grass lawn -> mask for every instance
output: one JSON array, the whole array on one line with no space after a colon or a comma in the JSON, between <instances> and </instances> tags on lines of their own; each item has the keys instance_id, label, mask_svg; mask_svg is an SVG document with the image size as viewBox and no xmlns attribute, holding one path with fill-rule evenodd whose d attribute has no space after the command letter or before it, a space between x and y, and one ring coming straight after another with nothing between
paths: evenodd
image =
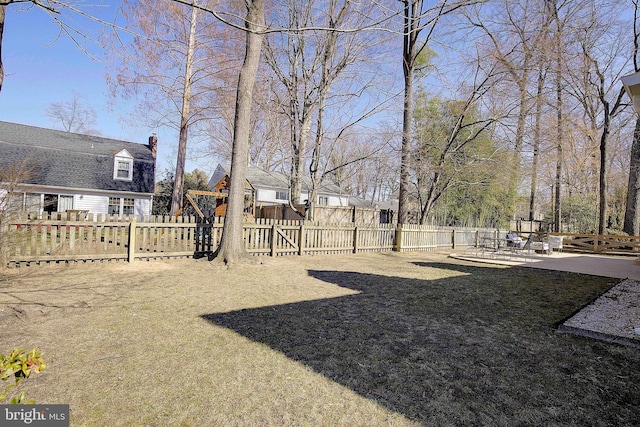
<instances>
[{"instance_id":1,"label":"grass lawn","mask_svg":"<svg viewBox=\"0 0 640 427\"><path fill-rule=\"evenodd\" d=\"M467 425L515 426L519 425L632 426L640 419L640 354L639 350L556 333L558 324L618 282L599 277L527 268L481 265L447 258L445 254L419 253L275 258L229 270L202 261L184 260L11 269L0 278L0 353L16 347L38 347L44 354L48 369L24 382L20 388L39 403L70 403L72 426L228 426L352 426Z\"/></svg>"}]
</instances>

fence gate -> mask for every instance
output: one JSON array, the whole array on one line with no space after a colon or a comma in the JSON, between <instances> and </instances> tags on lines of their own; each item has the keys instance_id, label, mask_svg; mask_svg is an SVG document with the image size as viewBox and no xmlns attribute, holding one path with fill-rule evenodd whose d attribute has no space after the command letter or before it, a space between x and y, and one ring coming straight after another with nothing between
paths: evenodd
<instances>
[{"instance_id":1,"label":"fence gate","mask_svg":"<svg viewBox=\"0 0 640 427\"><path fill-rule=\"evenodd\" d=\"M289 255L295 255L300 253L300 231L301 227L298 225L286 225L274 223L274 224L265 225L264 232L269 236L265 236L264 242L269 244L269 246L261 248L261 253L267 253L272 256Z\"/></svg>"}]
</instances>

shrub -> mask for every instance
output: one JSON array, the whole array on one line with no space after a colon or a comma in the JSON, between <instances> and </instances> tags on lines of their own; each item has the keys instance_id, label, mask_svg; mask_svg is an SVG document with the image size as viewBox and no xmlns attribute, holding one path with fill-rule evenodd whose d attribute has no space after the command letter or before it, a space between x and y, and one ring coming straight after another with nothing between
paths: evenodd
<instances>
[{"instance_id":1,"label":"shrub","mask_svg":"<svg viewBox=\"0 0 640 427\"><path fill-rule=\"evenodd\" d=\"M3 381L9 381L13 380L13 383L5 387L3 392L0 388L0 404L6 398L10 390L15 387L24 379L30 376L32 371L38 373L45 369L46 365L40 352L35 348L31 351L20 349L15 349L7 356L4 354L0 354L0 379ZM30 404L35 403L35 401L26 401L24 392L23 391L9 401L10 404L19 404L23 403Z\"/></svg>"}]
</instances>

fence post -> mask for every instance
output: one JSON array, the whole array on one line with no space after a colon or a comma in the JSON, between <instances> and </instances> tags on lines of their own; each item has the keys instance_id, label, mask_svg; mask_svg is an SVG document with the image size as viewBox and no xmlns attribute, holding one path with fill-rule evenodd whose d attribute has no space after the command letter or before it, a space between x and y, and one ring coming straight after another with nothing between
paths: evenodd
<instances>
[{"instance_id":1,"label":"fence post","mask_svg":"<svg viewBox=\"0 0 640 427\"><path fill-rule=\"evenodd\" d=\"M598 246L600 236L598 234L594 234L594 253L597 254L599 249L598 248L599 244Z\"/></svg>"},{"instance_id":2,"label":"fence post","mask_svg":"<svg viewBox=\"0 0 640 427\"><path fill-rule=\"evenodd\" d=\"M275 221L273 222L271 233L271 256L274 257L276 256L276 250L277 230L277 226L275 222Z\"/></svg>"},{"instance_id":3,"label":"fence post","mask_svg":"<svg viewBox=\"0 0 640 427\"><path fill-rule=\"evenodd\" d=\"M452 231L451 237L452 249L454 249L456 248L455 241L455 234L456 232L454 228Z\"/></svg>"},{"instance_id":4,"label":"fence post","mask_svg":"<svg viewBox=\"0 0 640 427\"><path fill-rule=\"evenodd\" d=\"M132 221L129 226L128 252L128 262L132 264L135 260L135 245L136 237L135 239L136 231L136 221Z\"/></svg>"},{"instance_id":5,"label":"fence post","mask_svg":"<svg viewBox=\"0 0 640 427\"><path fill-rule=\"evenodd\" d=\"M9 228L7 224L2 224L0 227L0 270L5 269L8 263L8 257L9 247L8 243L9 237Z\"/></svg>"},{"instance_id":6,"label":"fence post","mask_svg":"<svg viewBox=\"0 0 640 427\"><path fill-rule=\"evenodd\" d=\"M299 246L298 255L303 257L304 253L304 239L305 235L304 228L304 224L300 223L298 244Z\"/></svg>"},{"instance_id":7,"label":"fence post","mask_svg":"<svg viewBox=\"0 0 640 427\"><path fill-rule=\"evenodd\" d=\"M357 226L354 227L353 242L353 253L356 254L358 253L358 239L359 227Z\"/></svg>"},{"instance_id":8,"label":"fence post","mask_svg":"<svg viewBox=\"0 0 640 427\"><path fill-rule=\"evenodd\" d=\"M396 227L395 246L395 251L400 252L402 249L402 227L400 224Z\"/></svg>"}]
</instances>

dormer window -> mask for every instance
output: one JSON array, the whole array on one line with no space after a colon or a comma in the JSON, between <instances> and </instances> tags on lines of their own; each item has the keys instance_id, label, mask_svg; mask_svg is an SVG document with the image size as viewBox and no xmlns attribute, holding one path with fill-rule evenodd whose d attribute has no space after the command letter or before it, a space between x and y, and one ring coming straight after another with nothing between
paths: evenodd
<instances>
[{"instance_id":1,"label":"dormer window","mask_svg":"<svg viewBox=\"0 0 640 427\"><path fill-rule=\"evenodd\" d=\"M131 181L133 177L133 158L125 149L115 154L114 163L114 172L113 179L118 180Z\"/></svg>"}]
</instances>

